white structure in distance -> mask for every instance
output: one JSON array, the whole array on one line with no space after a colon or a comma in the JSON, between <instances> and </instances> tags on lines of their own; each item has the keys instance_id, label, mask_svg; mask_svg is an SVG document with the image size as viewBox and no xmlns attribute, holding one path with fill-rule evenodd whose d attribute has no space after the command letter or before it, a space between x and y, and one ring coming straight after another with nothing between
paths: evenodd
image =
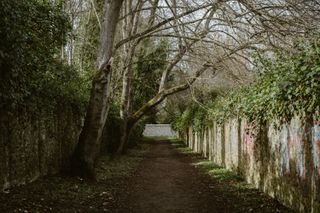
<instances>
[{"instance_id":1,"label":"white structure in distance","mask_svg":"<svg viewBox=\"0 0 320 213\"><path fill-rule=\"evenodd\" d=\"M173 130L170 124L146 124L145 127L143 134L143 136L148 137L177 137L177 133Z\"/></svg>"}]
</instances>

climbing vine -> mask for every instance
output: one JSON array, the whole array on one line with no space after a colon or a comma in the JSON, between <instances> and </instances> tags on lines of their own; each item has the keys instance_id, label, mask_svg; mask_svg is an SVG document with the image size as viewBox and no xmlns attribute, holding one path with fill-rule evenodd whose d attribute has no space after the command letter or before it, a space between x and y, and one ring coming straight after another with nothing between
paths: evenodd
<instances>
[{"instance_id":1,"label":"climbing vine","mask_svg":"<svg viewBox=\"0 0 320 213\"><path fill-rule=\"evenodd\" d=\"M301 43L296 46L295 50L289 53L278 52L270 59L263 59L258 67L259 73L257 79L251 85L233 90L229 91L226 95L221 95L213 99L209 100L205 103L208 109L205 111L195 106L191 106L174 121L174 126L179 130L184 129L191 124L195 129L199 129L199 123L205 123L206 120L214 120L220 123L231 117L243 117L250 121L263 122L274 120L278 120L282 122L288 121L294 116L304 117L319 111L320 101L319 97L320 93L320 39L315 39L306 43Z\"/></svg>"}]
</instances>

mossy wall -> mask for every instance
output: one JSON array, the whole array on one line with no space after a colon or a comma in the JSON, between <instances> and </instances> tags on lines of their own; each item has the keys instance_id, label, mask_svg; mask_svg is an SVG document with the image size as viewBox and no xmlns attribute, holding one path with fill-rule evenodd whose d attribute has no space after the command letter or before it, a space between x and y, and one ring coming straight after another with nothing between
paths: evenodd
<instances>
[{"instance_id":1,"label":"mossy wall","mask_svg":"<svg viewBox=\"0 0 320 213\"><path fill-rule=\"evenodd\" d=\"M320 212L320 128L319 121L303 121L297 118L293 118L290 122L279 126L272 123L262 126L249 123L245 120L231 119L222 125L215 123L202 129L200 132L196 132L189 128L185 131L184 138L187 145L195 151L202 154L210 159L216 164L223 166L240 174L249 182L278 200L289 207L302 212L311 212L316 213Z\"/></svg>"},{"instance_id":2,"label":"mossy wall","mask_svg":"<svg viewBox=\"0 0 320 213\"><path fill-rule=\"evenodd\" d=\"M24 184L33 181L42 176L54 174L68 168L70 164L70 158L77 141L81 126L81 115L70 106L62 106L50 112L40 113L34 113L24 110L14 113L0 113L0 185L3 191L13 186Z\"/></svg>"}]
</instances>

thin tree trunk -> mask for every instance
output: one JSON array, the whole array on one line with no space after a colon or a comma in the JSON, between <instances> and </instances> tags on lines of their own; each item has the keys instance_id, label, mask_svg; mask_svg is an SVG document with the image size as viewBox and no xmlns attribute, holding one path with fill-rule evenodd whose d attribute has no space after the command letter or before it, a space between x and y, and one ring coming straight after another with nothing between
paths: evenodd
<instances>
[{"instance_id":1,"label":"thin tree trunk","mask_svg":"<svg viewBox=\"0 0 320 213\"><path fill-rule=\"evenodd\" d=\"M118 155L125 153L127 147L130 131L131 133L131 126L128 119L129 119L131 111L130 111L132 103L132 93L133 69L132 64L137 45L138 45L141 40L133 41L127 44L126 53L127 53L125 65L125 69L123 75L123 81L121 101L120 116L122 121L121 128L121 134L119 146L116 153ZM132 2L128 0L128 11L132 14L129 21L128 19L125 23L128 26L124 26L124 31L125 29L129 32L127 36L129 37L137 33L140 17L140 12L133 13L132 8ZM137 11L141 10L143 5L143 1L139 0L136 5Z\"/></svg>"},{"instance_id":2,"label":"thin tree trunk","mask_svg":"<svg viewBox=\"0 0 320 213\"><path fill-rule=\"evenodd\" d=\"M104 21L101 29L99 50L96 64L97 70L96 74L94 76L89 103L83 128L79 138L79 142L76 148L73 158L73 170L75 174L85 178L95 180L95 172L94 168L96 160L100 150L101 138L105 124L109 108L110 84L112 65L112 53L117 24L123 0L105 0L104 17Z\"/></svg>"},{"instance_id":3,"label":"thin tree trunk","mask_svg":"<svg viewBox=\"0 0 320 213\"><path fill-rule=\"evenodd\" d=\"M120 116L122 121L121 128L121 134L119 146L116 154L119 155L124 153L128 138L128 135L130 131L128 120L130 116L130 112L132 101L132 85L133 75L132 62L134 55L134 53L136 48L136 44L133 44L128 51L129 51L128 55L128 59L126 63L124 64L128 67L124 70L123 79L123 84L121 102Z\"/></svg>"},{"instance_id":4,"label":"thin tree trunk","mask_svg":"<svg viewBox=\"0 0 320 213\"><path fill-rule=\"evenodd\" d=\"M125 120L124 119L122 125L120 143L116 153L117 157L118 156L122 154L125 154L127 150L129 137L131 132L132 127L129 121L129 120L128 116Z\"/></svg>"}]
</instances>

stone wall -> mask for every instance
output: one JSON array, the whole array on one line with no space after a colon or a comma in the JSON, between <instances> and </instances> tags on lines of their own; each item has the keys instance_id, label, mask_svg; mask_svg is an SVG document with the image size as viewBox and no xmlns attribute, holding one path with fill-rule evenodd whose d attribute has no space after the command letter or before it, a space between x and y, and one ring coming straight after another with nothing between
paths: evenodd
<instances>
[{"instance_id":1,"label":"stone wall","mask_svg":"<svg viewBox=\"0 0 320 213\"><path fill-rule=\"evenodd\" d=\"M0 187L5 190L13 186L19 185L34 181L39 177L56 173L69 166L70 158L76 144L81 126L81 116L70 107L64 106L51 112L45 112L46 116L31 116L32 113L21 110L20 112L14 114L4 113L0 113Z\"/></svg>"},{"instance_id":2,"label":"stone wall","mask_svg":"<svg viewBox=\"0 0 320 213\"><path fill-rule=\"evenodd\" d=\"M320 122L315 119L309 122L294 118L288 123L280 125L270 124L263 126L257 126L244 120L232 119L222 125L213 122L210 126L205 127L202 131L196 132L189 128L182 134L188 146L196 152L201 153L218 165L225 167L238 173L244 177L247 182L254 185L286 205L301 212L312 212L316 213L320 212Z\"/></svg>"}]
</instances>

